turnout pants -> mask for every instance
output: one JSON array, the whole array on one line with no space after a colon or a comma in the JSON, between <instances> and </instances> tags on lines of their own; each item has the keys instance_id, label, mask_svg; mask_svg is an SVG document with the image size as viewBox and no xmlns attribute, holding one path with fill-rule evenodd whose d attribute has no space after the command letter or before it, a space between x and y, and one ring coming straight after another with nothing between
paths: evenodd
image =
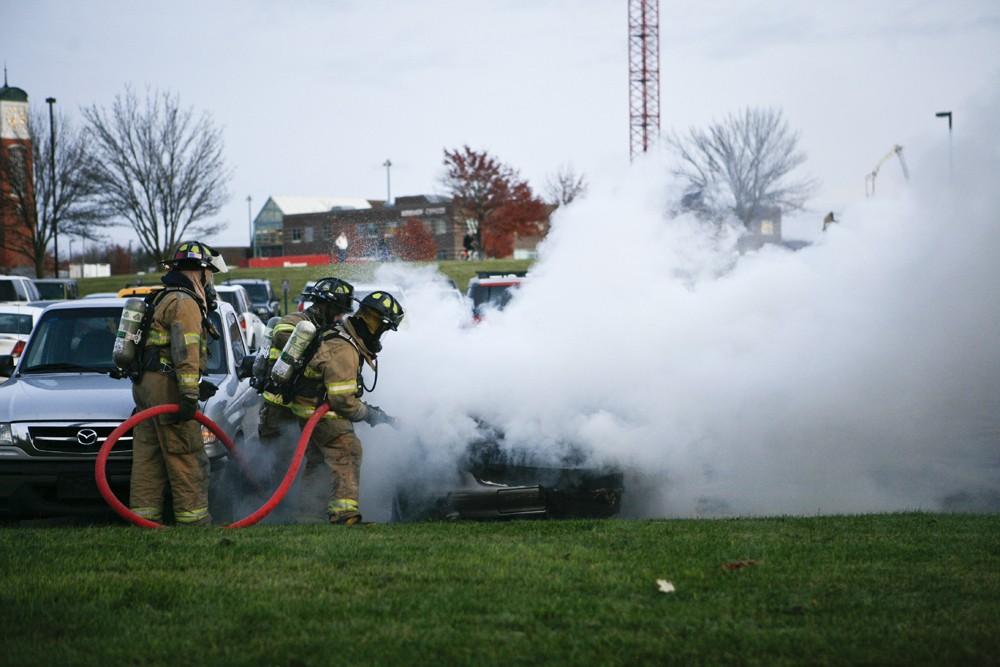
<instances>
[{"instance_id":1,"label":"turnout pants","mask_svg":"<svg viewBox=\"0 0 1000 667\"><path fill-rule=\"evenodd\" d=\"M327 515L332 519L338 514L358 513L359 478L362 459L362 443L355 434L352 422L345 419L321 419L313 433L306 454L306 469L304 474L308 487L323 490L320 486L308 483L322 472L323 463L329 471L331 482L327 503ZM306 498L312 507L322 506L322 497Z\"/></svg>"},{"instance_id":2,"label":"turnout pants","mask_svg":"<svg viewBox=\"0 0 1000 667\"><path fill-rule=\"evenodd\" d=\"M211 521L208 506L209 461L203 445L199 423L193 419L179 424L164 423L174 415L162 415L134 427L130 503L132 511L147 519L161 522L165 488L169 485L172 493L174 514L177 525L209 525ZM133 386L133 396L138 410L179 401L179 394L175 380L171 377L155 371L148 371L143 374L141 381Z\"/></svg>"}]
</instances>

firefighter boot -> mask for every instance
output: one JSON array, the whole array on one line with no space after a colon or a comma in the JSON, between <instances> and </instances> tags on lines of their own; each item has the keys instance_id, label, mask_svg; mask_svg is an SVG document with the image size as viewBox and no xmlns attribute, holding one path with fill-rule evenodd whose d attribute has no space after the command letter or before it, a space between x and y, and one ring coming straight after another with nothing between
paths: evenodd
<instances>
[{"instance_id":1,"label":"firefighter boot","mask_svg":"<svg viewBox=\"0 0 1000 667\"><path fill-rule=\"evenodd\" d=\"M357 501L352 499L337 499L329 504L328 509L329 523L337 525L354 525L361 522L362 516L359 511L359 506Z\"/></svg>"}]
</instances>

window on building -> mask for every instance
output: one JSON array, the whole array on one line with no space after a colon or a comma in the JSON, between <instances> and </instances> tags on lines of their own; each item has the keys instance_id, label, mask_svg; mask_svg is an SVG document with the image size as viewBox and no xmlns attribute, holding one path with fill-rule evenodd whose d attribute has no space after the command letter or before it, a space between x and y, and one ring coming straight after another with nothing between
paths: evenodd
<instances>
[{"instance_id":1,"label":"window on building","mask_svg":"<svg viewBox=\"0 0 1000 667\"><path fill-rule=\"evenodd\" d=\"M302 241L302 228L290 228L291 242L294 243L298 243Z\"/></svg>"},{"instance_id":2,"label":"window on building","mask_svg":"<svg viewBox=\"0 0 1000 667\"><path fill-rule=\"evenodd\" d=\"M447 225L446 220L439 218L434 218L429 221L435 235L443 235L447 233Z\"/></svg>"},{"instance_id":3,"label":"window on building","mask_svg":"<svg viewBox=\"0 0 1000 667\"><path fill-rule=\"evenodd\" d=\"M304 242L309 243L314 242L314 233L315 229L312 227L306 227L304 230Z\"/></svg>"},{"instance_id":4,"label":"window on building","mask_svg":"<svg viewBox=\"0 0 1000 667\"><path fill-rule=\"evenodd\" d=\"M325 223L323 226L323 239L327 241L331 240L333 237L332 229L333 229L332 223Z\"/></svg>"}]
</instances>

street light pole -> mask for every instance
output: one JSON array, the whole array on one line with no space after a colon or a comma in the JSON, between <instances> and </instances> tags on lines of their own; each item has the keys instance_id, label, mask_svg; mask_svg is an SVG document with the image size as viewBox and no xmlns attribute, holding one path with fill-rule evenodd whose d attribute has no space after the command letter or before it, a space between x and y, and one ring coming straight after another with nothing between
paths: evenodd
<instances>
[{"instance_id":1,"label":"street light pole","mask_svg":"<svg viewBox=\"0 0 1000 667\"><path fill-rule=\"evenodd\" d=\"M58 228L57 220L55 218L55 140L54 117L53 105L57 100L53 97L49 97L45 100L49 107L50 127L50 202L53 219L54 243L55 278L59 278Z\"/></svg>"},{"instance_id":2,"label":"street light pole","mask_svg":"<svg viewBox=\"0 0 1000 667\"><path fill-rule=\"evenodd\" d=\"M386 204L390 205L392 200L391 195L391 190L390 171L392 164L390 159L386 159L382 166L386 167L387 177L387 197Z\"/></svg>"},{"instance_id":3,"label":"street light pole","mask_svg":"<svg viewBox=\"0 0 1000 667\"><path fill-rule=\"evenodd\" d=\"M935 114L936 117L941 118L948 118L949 145L949 181L953 183L953 160L952 137L953 117L951 111L942 111Z\"/></svg>"},{"instance_id":4,"label":"street light pole","mask_svg":"<svg viewBox=\"0 0 1000 667\"><path fill-rule=\"evenodd\" d=\"M69 246L69 253L68 266L71 266L73 257L72 252L73 239L74 238L70 237L68 242ZM69 275L66 277L70 278L73 277Z\"/></svg>"},{"instance_id":5,"label":"street light pole","mask_svg":"<svg viewBox=\"0 0 1000 667\"><path fill-rule=\"evenodd\" d=\"M249 194L246 199L248 207L248 222L250 237L251 258L256 257L256 246L255 231L252 218L251 207L252 198Z\"/></svg>"}]
</instances>

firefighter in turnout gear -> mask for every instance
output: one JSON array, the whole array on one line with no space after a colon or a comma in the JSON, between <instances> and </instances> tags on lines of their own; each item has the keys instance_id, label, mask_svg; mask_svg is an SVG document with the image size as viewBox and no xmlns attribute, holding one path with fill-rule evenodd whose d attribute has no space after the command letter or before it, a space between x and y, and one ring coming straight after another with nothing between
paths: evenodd
<instances>
[{"instance_id":1,"label":"firefighter in turnout gear","mask_svg":"<svg viewBox=\"0 0 1000 667\"><path fill-rule=\"evenodd\" d=\"M267 372L271 369L298 323L308 321L315 325L318 337L324 330L331 328L353 309L353 286L349 283L334 277L327 277L319 280L303 292L303 298L312 301L312 305L303 312L285 315L274 327L268 357ZM258 432L261 442L271 443L282 434L282 425L294 425L298 423L298 415L291 397L294 387L285 388L284 393L280 388L264 385ZM319 381L304 374L297 384L306 385L307 394L319 391ZM307 392L310 384L315 385L312 392Z\"/></svg>"},{"instance_id":2,"label":"firefighter in turnout gear","mask_svg":"<svg viewBox=\"0 0 1000 667\"><path fill-rule=\"evenodd\" d=\"M377 355L381 349L380 338L385 331L397 329L404 316L404 311L396 299L387 292L374 292L360 301L358 311L332 330L321 334L318 347L305 369L311 376L321 379L321 390L318 394L295 395L296 415L304 422L325 399L331 408L319 422L309 443L307 469L312 465L314 470L322 460L332 473L332 488L328 498L327 513L330 523L350 525L360 522L361 516L358 501L362 445L354 431L354 422L364 421L371 425L395 422L383 410L360 400L366 388L361 375L362 365L367 364L375 373L372 389L377 381Z\"/></svg>"},{"instance_id":3,"label":"firefighter in turnout gear","mask_svg":"<svg viewBox=\"0 0 1000 667\"><path fill-rule=\"evenodd\" d=\"M170 268L161 280L164 286L153 298L151 318L139 358L139 374L132 388L137 411L164 404L179 404L180 410L137 425L134 430L130 501L132 511L146 519L161 522L165 488L170 485L175 520L178 525L209 525L211 521L208 505L209 463L202 439L200 425L193 418L200 402L215 393L215 386L199 379L207 364L207 335L219 337L208 318L208 312L216 306L213 273L228 271L219 253L203 242L182 242L171 259L165 262Z\"/></svg>"}]
</instances>

